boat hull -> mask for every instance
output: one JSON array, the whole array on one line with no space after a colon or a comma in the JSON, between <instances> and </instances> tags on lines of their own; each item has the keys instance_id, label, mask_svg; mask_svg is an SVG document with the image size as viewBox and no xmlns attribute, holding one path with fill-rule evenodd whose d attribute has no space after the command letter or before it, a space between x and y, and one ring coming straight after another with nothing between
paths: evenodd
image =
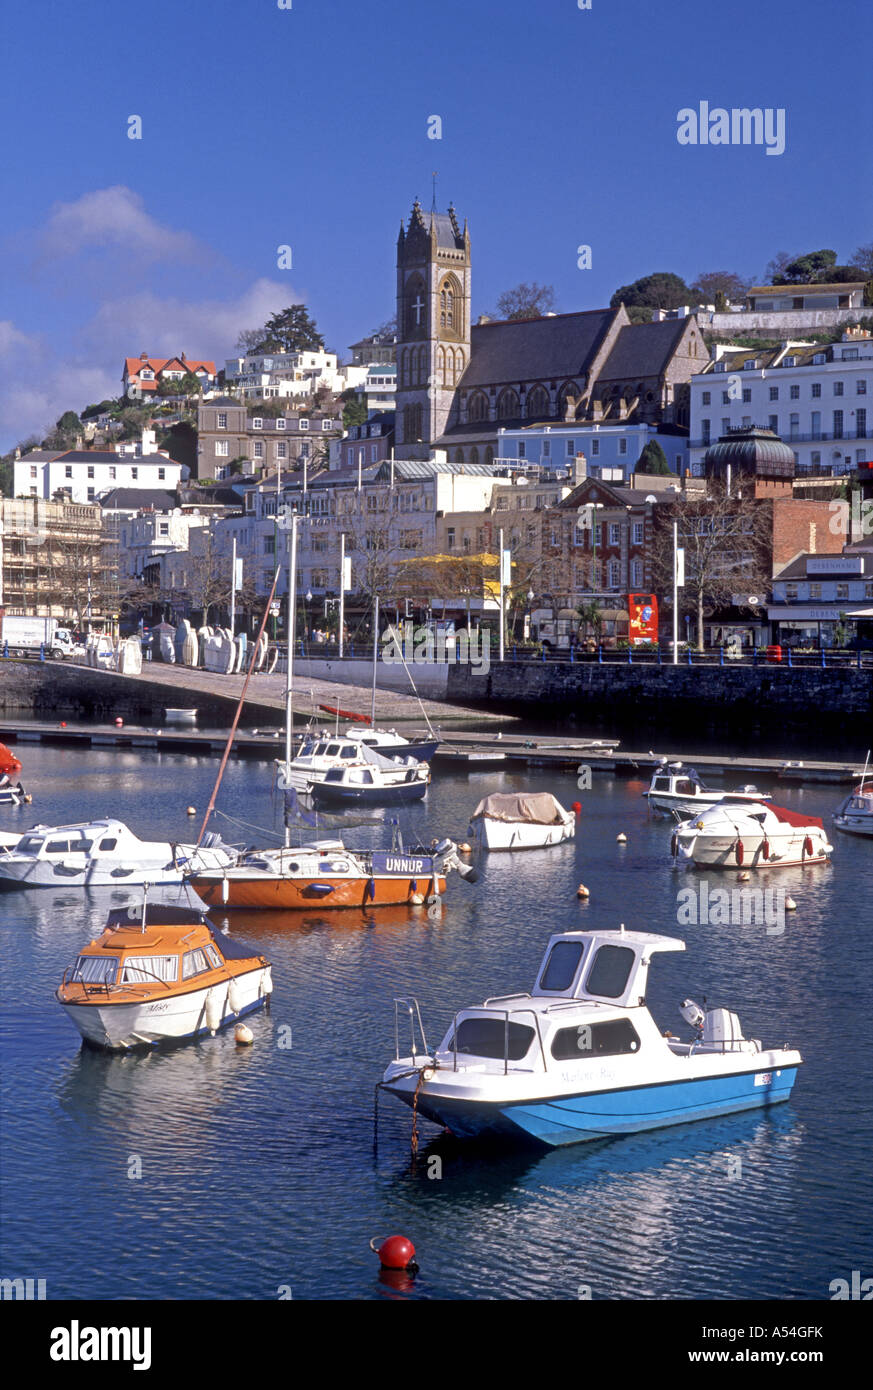
<instances>
[{"instance_id":1,"label":"boat hull","mask_svg":"<svg viewBox=\"0 0 873 1390\"><path fill-rule=\"evenodd\" d=\"M372 805L376 806L402 804L422 799L427 791L428 781L421 779L399 783L394 786L370 787L359 787L328 783L313 783L308 791L315 805Z\"/></svg>"},{"instance_id":2,"label":"boat hull","mask_svg":"<svg viewBox=\"0 0 873 1390\"><path fill-rule=\"evenodd\" d=\"M868 815L848 816L838 816L834 815L833 822L835 828L845 833L869 838L873 837L873 816Z\"/></svg>"},{"instance_id":3,"label":"boat hull","mask_svg":"<svg viewBox=\"0 0 873 1390\"><path fill-rule=\"evenodd\" d=\"M764 837L759 835L707 836L689 831L684 837L680 832L678 839L679 854L699 867L756 869L806 866L828 862L832 847L825 837L803 834L768 837L769 858L764 856ZM812 838L813 853L805 853L806 838ZM738 858L737 847L738 840L742 841L742 859Z\"/></svg>"},{"instance_id":4,"label":"boat hull","mask_svg":"<svg viewBox=\"0 0 873 1390\"><path fill-rule=\"evenodd\" d=\"M556 845L573 838L575 834L575 822L544 826L526 822L502 822L483 817L471 823L469 833L476 841L478 848L493 851L504 851L541 848Z\"/></svg>"},{"instance_id":5,"label":"boat hull","mask_svg":"<svg viewBox=\"0 0 873 1390\"><path fill-rule=\"evenodd\" d=\"M233 1024L241 1017L264 1005L272 987L269 966L259 966L252 970L233 974L240 997L240 1008L234 1013L227 1002L228 981L160 999L130 1003L95 1002L85 1004L60 1001L64 1009L88 1045L111 1051L126 1051L136 1047L154 1046L166 1042L179 1042L212 1032L206 1022L206 1001L212 990L218 990L224 995L217 1030Z\"/></svg>"},{"instance_id":6,"label":"boat hull","mask_svg":"<svg viewBox=\"0 0 873 1390\"><path fill-rule=\"evenodd\" d=\"M195 875L190 881L196 893L211 907L293 910L363 908L407 904L415 894L427 895L433 892L433 876L376 876L371 879L323 876L314 881L230 871L227 875ZM446 877L436 874L436 893L444 894L446 886Z\"/></svg>"},{"instance_id":7,"label":"boat hull","mask_svg":"<svg viewBox=\"0 0 873 1390\"><path fill-rule=\"evenodd\" d=\"M436 1095L425 1082L418 1092L417 1112L461 1138L508 1137L553 1147L637 1133L753 1109L765 1108L788 1100L797 1074L797 1064L767 1071L762 1069L606 1091L589 1092L503 1104ZM414 1091L387 1083L385 1088L412 1107Z\"/></svg>"},{"instance_id":8,"label":"boat hull","mask_svg":"<svg viewBox=\"0 0 873 1390\"><path fill-rule=\"evenodd\" d=\"M75 855L62 862L24 856L16 857L14 853L0 858L0 891L12 891L24 888L84 887L89 888L109 887L181 885L190 871L190 857L177 856L177 863L138 861L134 864L105 862L77 863ZM205 859L205 867L211 868L232 862L229 854L219 855L201 851Z\"/></svg>"}]
</instances>

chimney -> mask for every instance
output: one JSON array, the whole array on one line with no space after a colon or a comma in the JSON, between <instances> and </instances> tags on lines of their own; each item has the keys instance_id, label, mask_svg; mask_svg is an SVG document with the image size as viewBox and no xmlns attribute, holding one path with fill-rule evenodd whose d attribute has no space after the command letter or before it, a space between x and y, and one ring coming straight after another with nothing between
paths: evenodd
<instances>
[{"instance_id":1,"label":"chimney","mask_svg":"<svg viewBox=\"0 0 873 1390\"><path fill-rule=\"evenodd\" d=\"M816 554L816 539L817 527L815 522L810 522L808 529L808 553L813 555Z\"/></svg>"},{"instance_id":2,"label":"chimney","mask_svg":"<svg viewBox=\"0 0 873 1390\"><path fill-rule=\"evenodd\" d=\"M581 452L576 454L574 462L574 485L577 486L584 482L588 476L588 466L586 456Z\"/></svg>"}]
</instances>

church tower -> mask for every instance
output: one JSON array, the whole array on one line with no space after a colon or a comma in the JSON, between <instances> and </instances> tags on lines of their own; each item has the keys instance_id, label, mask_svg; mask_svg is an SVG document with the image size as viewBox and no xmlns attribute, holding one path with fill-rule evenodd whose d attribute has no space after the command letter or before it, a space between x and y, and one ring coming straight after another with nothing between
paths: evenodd
<instances>
[{"instance_id":1,"label":"church tower","mask_svg":"<svg viewBox=\"0 0 873 1390\"><path fill-rule=\"evenodd\" d=\"M470 241L466 223L461 231L453 206L445 213L424 213L416 199L407 229L402 222L397 247L397 376L395 442L405 458L426 458L447 426L458 383L470 359Z\"/></svg>"}]
</instances>

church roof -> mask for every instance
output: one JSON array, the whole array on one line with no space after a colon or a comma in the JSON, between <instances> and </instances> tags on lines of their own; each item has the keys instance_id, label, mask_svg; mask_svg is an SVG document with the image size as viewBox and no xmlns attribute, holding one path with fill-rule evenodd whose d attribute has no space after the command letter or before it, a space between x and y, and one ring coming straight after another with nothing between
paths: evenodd
<instances>
[{"instance_id":1,"label":"church roof","mask_svg":"<svg viewBox=\"0 0 873 1390\"><path fill-rule=\"evenodd\" d=\"M536 319L475 325L471 328L471 359L461 379L461 389L530 380L533 373L539 379L549 378L562 381L585 375L598 348L620 309L605 309L545 317Z\"/></svg>"},{"instance_id":2,"label":"church roof","mask_svg":"<svg viewBox=\"0 0 873 1390\"><path fill-rule=\"evenodd\" d=\"M688 323L687 319L627 325L621 329L607 359L599 373L599 380L604 381L659 376L667 366Z\"/></svg>"},{"instance_id":3,"label":"church roof","mask_svg":"<svg viewBox=\"0 0 873 1390\"><path fill-rule=\"evenodd\" d=\"M424 216L429 230L432 226L436 229L437 245L458 250L463 244L463 239L453 216L449 214L431 213Z\"/></svg>"}]
</instances>

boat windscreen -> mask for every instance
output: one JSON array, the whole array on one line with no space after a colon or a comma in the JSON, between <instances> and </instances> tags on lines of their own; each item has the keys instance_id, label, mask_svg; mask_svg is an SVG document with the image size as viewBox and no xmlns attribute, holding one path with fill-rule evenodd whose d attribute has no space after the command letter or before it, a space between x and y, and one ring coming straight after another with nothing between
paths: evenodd
<instances>
[{"instance_id":1,"label":"boat windscreen","mask_svg":"<svg viewBox=\"0 0 873 1390\"><path fill-rule=\"evenodd\" d=\"M233 959L238 960L254 958L259 954L254 948L222 934L210 925L210 933L215 944L226 961Z\"/></svg>"}]
</instances>

